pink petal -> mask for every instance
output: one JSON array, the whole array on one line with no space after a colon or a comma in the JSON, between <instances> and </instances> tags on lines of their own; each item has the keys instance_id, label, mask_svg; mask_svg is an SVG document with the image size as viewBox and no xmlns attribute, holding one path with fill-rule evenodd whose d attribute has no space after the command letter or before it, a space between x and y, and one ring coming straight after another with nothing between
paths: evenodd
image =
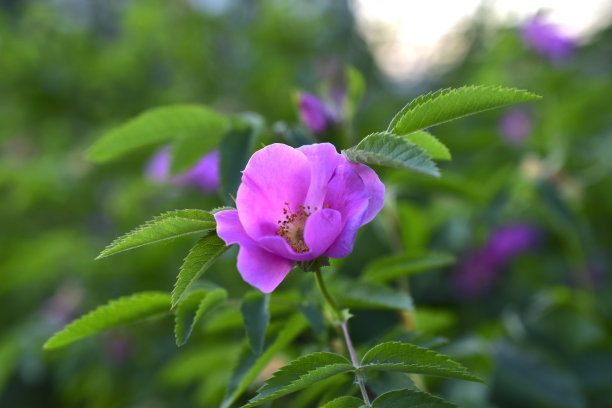
<instances>
[{"instance_id":1,"label":"pink petal","mask_svg":"<svg viewBox=\"0 0 612 408\"><path fill-rule=\"evenodd\" d=\"M311 178L309 190L304 204L312 208L316 207L321 208L327 191L328 184L338 166L347 162L343 156L337 152L335 147L329 143L306 145L297 149L305 155L310 163Z\"/></svg>"},{"instance_id":2,"label":"pink petal","mask_svg":"<svg viewBox=\"0 0 612 408\"><path fill-rule=\"evenodd\" d=\"M380 180L377 174L369 167L360 163L352 163L351 161L350 165L353 170L360 176L368 192L369 198L369 204L367 214L364 219L362 225L369 223L378 213L384 205L385 186Z\"/></svg>"},{"instance_id":3,"label":"pink petal","mask_svg":"<svg viewBox=\"0 0 612 408\"><path fill-rule=\"evenodd\" d=\"M310 215L306 221L304 232L304 241L309 248L309 252L313 255L313 259L321 255L336 241L342 230L342 216L340 212L334 209L327 208L315 212Z\"/></svg>"},{"instance_id":4,"label":"pink petal","mask_svg":"<svg viewBox=\"0 0 612 408\"><path fill-rule=\"evenodd\" d=\"M265 293L273 291L280 283L293 267L294 262L271 253L261 247L246 234L241 224L236 210L226 210L215 213L215 218L217 222L217 234L225 241L227 245L238 243L240 247L237 264L239 272L245 281Z\"/></svg>"},{"instance_id":5,"label":"pink petal","mask_svg":"<svg viewBox=\"0 0 612 408\"><path fill-rule=\"evenodd\" d=\"M226 245L231 245L237 243L241 245L246 244L254 244L254 242L246 233L240 222L237 210L226 210L215 213L214 216L217 223L216 231L218 236L225 241Z\"/></svg>"},{"instance_id":6,"label":"pink petal","mask_svg":"<svg viewBox=\"0 0 612 408\"><path fill-rule=\"evenodd\" d=\"M236 201L241 223L248 235L255 239L265 236L275 235L278 227L278 222L283 216L283 210L288 202L291 208L296 208L304 203L310 182L310 165L305 155L297 150L282 144L272 144L256 152L249 161L243 173L242 183L238 190Z\"/></svg>"},{"instance_id":7,"label":"pink petal","mask_svg":"<svg viewBox=\"0 0 612 408\"><path fill-rule=\"evenodd\" d=\"M278 286L294 266L295 262L273 254L255 244L241 245L237 261L238 270L245 281L265 293L270 293Z\"/></svg>"},{"instance_id":8,"label":"pink petal","mask_svg":"<svg viewBox=\"0 0 612 408\"><path fill-rule=\"evenodd\" d=\"M345 257L352 252L357 230L363 225L368 209L369 195L364 183L357 173L349 166L342 165L337 168L336 173L329 184L328 191L325 201L325 205L337 210L342 214L343 220L343 228L340 234L334 243L325 253L325 255L335 258Z\"/></svg>"}]
</instances>

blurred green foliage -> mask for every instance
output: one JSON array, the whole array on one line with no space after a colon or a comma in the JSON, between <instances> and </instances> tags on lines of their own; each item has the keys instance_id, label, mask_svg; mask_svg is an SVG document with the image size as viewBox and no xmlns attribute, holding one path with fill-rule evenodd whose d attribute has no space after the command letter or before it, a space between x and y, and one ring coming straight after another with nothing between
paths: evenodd
<instances>
[{"instance_id":1,"label":"blurred green foliage","mask_svg":"<svg viewBox=\"0 0 612 408\"><path fill-rule=\"evenodd\" d=\"M525 47L516 30L491 28L478 19L465 34L471 45L464 59L445 74L429 78L411 89L387 83L378 72L344 2L228 1L221 10L204 1L4 1L0 1L0 233L0 406L126 407L218 406L246 344L238 298L249 290L236 271L234 249L214 265L207 278L226 288L235 302L208 315L194 329L190 343L177 350L169 316L113 330L58 351L42 352L43 341L73 319L114 298L141 291L169 291L184 255L195 239L186 238L94 262L95 256L114 238L159 213L178 208L215 208L226 199L171 185L159 185L145 179L142 168L153 149L145 149L108 164L94 165L86 160L85 150L104 132L149 108L176 103L200 103L229 114L253 110L278 126L263 139L276 141L287 123L294 141L304 137L291 96L298 87L312 91L325 81L333 83L340 66L351 63L365 76L367 88L349 132L355 138L385 127L394 111L420 92L467 84L502 85L528 89L545 97L540 102L522 107L532 122L531 132L522 144L510 144L500 136L499 123L505 112L494 111L436 128L434 134L451 149L453 161L441 164L442 179L377 168L389 191L384 211L360 234L353 255L332 265L341 289L343 281L373 270L382 255L406 261L431 253L452 254L460 261L454 267L443 262L432 271L398 279L397 287L411 290L417 311L400 313L362 308L349 323L360 352L378 338L408 339L424 346L453 341L440 348L487 380L487 385L399 376L372 383L377 392L390 384L413 384L437 392L464 407L605 407L612 399L612 299L610 267L612 188L612 119L609 114L612 29L607 29L576 49L571 59L554 65ZM538 248L508 263L487 292L475 297L463 297L454 284L462 257L483 245L497 226L518 221L532 223L544 236ZM321 316L312 311L311 276L295 271L283 285L289 291L271 296L269 336L277 334L280 322L300 309L318 331L302 330L290 346L272 358L266 375L303 353L338 348L335 333L320 329ZM271 405L307 407L357 390L348 376L336 378ZM263 379L259 377L246 393L251 395Z\"/></svg>"}]
</instances>

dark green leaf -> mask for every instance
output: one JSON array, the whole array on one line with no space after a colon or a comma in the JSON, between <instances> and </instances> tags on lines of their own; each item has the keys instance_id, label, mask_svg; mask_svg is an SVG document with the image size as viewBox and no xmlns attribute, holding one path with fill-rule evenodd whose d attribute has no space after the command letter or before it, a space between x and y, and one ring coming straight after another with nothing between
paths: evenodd
<instances>
[{"instance_id":1,"label":"dark green leaf","mask_svg":"<svg viewBox=\"0 0 612 408\"><path fill-rule=\"evenodd\" d=\"M310 325L318 336L322 335L325 330L325 321L324 316L321 310L317 305L312 302L304 304L299 304L298 308L307 319Z\"/></svg>"},{"instance_id":2,"label":"dark green leaf","mask_svg":"<svg viewBox=\"0 0 612 408\"><path fill-rule=\"evenodd\" d=\"M186 235L214 230L217 226L213 215L203 210L178 210L165 213L157 217L143 225L116 239L101 252L96 259L98 259L135 248Z\"/></svg>"},{"instance_id":3,"label":"dark green leaf","mask_svg":"<svg viewBox=\"0 0 612 408\"><path fill-rule=\"evenodd\" d=\"M417 256L406 254L395 254L379 258L367 265L364 271L363 276L364 280L376 282L387 282L398 278L402 276L411 275L451 265L455 262L455 258L451 254L445 253L433 252L423 256Z\"/></svg>"},{"instance_id":4,"label":"dark green leaf","mask_svg":"<svg viewBox=\"0 0 612 408\"><path fill-rule=\"evenodd\" d=\"M349 396L343 396L328 402L320 408L364 408L366 407L364 403L361 399Z\"/></svg>"},{"instance_id":5,"label":"dark green leaf","mask_svg":"<svg viewBox=\"0 0 612 408\"><path fill-rule=\"evenodd\" d=\"M242 172L244 170L264 126L263 120L260 116L253 114L243 114L242 118L245 122L241 127L237 127L228 133L223 140L220 146L220 185L222 197L227 204L234 204L232 197L236 196L237 190L241 182Z\"/></svg>"},{"instance_id":6,"label":"dark green leaf","mask_svg":"<svg viewBox=\"0 0 612 408\"><path fill-rule=\"evenodd\" d=\"M161 292L142 292L130 296L112 300L106 305L101 306L69 324L61 331L52 336L44 345L43 348L48 350L62 347L72 343L83 338L110 328L170 311L170 297L167 293Z\"/></svg>"},{"instance_id":7,"label":"dark green leaf","mask_svg":"<svg viewBox=\"0 0 612 408\"><path fill-rule=\"evenodd\" d=\"M88 151L88 155L91 160L102 162L110 160L129 152L145 146L168 141L174 138L191 135L204 137L210 129L227 128L228 122L225 117L203 106L191 105L177 105L155 108L144 112L135 118L103 135Z\"/></svg>"},{"instance_id":8,"label":"dark green leaf","mask_svg":"<svg viewBox=\"0 0 612 408\"><path fill-rule=\"evenodd\" d=\"M378 397L372 404L372 408L397 408L401 407L422 408L457 408L457 406L440 398L424 392L413 390L399 390L386 393Z\"/></svg>"},{"instance_id":9,"label":"dark green leaf","mask_svg":"<svg viewBox=\"0 0 612 408\"><path fill-rule=\"evenodd\" d=\"M378 345L369 350L363 357L361 367L364 371L373 370L378 370L399 371L407 373L417 373L482 382L482 380L470 374L464 366L452 360L447 356L439 354L435 351L419 347L411 344L396 342L386 342Z\"/></svg>"},{"instance_id":10,"label":"dark green leaf","mask_svg":"<svg viewBox=\"0 0 612 408\"><path fill-rule=\"evenodd\" d=\"M295 314L287 320L283 328L272 342L260 356L255 355L248 346L243 350L243 354L231 378L226 396L221 404L221 408L228 408L245 390L252 382L271 359L275 355L281 350L292 342L307 326L307 322L301 314Z\"/></svg>"},{"instance_id":11,"label":"dark green leaf","mask_svg":"<svg viewBox=\"0 0 612 408\"><path fill-rule=\"evenodd\" d=\"M227 298L227 292L223 289L219 288L214 290L198 289L194 290L184 296L175 309L175 335L177 347L183 346L187 341L199 319L208 311L212 309Z\"/></svg>"},{"instance_id":12,"label":"dark green leaf","mask_svg":"<svg viewBox=\"0 0 612 408\"><path fill-rule=\"evenodd\" d=\"M451 160L451 154L447 147L431 134L425 131L418 131L401 136L405 139L419 146L432 158L438 160Z\"/></svg>"},{"instance_id":13,"label":"dark green leaf","mask_svg":"<svg viewBox=\"0 0 612 408\"><path fill-rule=\"evenodd\" d=\"M241 306L241 311L248 340L252 351L256 354L261 354L263 350L266 330L270 321L269 302L269 295L264 295L260 293L249 293L244 299Z\"/></svg>"},{"instance_id":14,"label":"dark green leaf","mask_svg":"<svg viewBox=\"0 0 612 408\"><path fill-rule=\"evenodd\" d=\"M456 89L450 88L420 96L409 103L393 118L387 130L398 135L403 135L443 123L448 121L479 112L529 100L540 99L538 95L522 90L493 86L466 86Z\"/></svg>"},{"instance_id":15,"label":"dark green leaf","mask_svg":"<svg viewBox=\"0 0 612 408\"><path fill-rule=\"evenodd\" d=\"M307 387L318 382L342 373L353 371L354 367L346 358L337 354L326 352L319 352L300 357L293 361L276 372L273 377L267 380L264 386L260 388L257 395L242 407L247 408L253 407Z\"/></svg>"},{"instance_id":16,"label":"dark green leaf","mask_svg":"<svg viewBox=\"0 0 612 408\"><path fill-rule=\"evenodd\" d=\"M228 249L224 241L219 238L215 232L210 232L200 239L190 251L184 261L180 269L172 294L172 307L176 306L185 293L189 288L217 259L222 254Z\"/></svg>"},{"instance_id":17,"label":"dark green leaf","mask_svg":"<svg viewBox=\"0 0 612 408\"><path fill-rule=\"evenodd\" d=\"M342 154L350 161L385 166L407 170L411 170L439 177L439 171L429 155L420 147L401 136L386 132L380 132L368 135L355 146L346 150L342 150Z\"/></svg>"}]
</instances>

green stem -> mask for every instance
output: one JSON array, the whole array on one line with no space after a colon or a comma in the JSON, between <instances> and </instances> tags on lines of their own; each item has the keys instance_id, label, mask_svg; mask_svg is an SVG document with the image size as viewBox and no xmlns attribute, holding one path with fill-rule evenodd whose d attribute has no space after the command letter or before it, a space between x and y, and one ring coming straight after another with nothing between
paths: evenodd
<instances>
[{"instance_id":1,"label":"green stem","mask_svg":"<svg viewBox=\"0 0 612 408\"><path fill-rule=\"evenodd\" d=\"M371 407L371 405L367 392L364 379L359 370L360 366L348 331L348 327L346 321L343 317L338 305L328 291L323 280L321 273L320 268L314 270L317 285L325 300L331 308L336 316L334 316L342 331L345 341L352 363L356 370L355 375L364 401L367 407Z\"/></svg>"}]
</instances>

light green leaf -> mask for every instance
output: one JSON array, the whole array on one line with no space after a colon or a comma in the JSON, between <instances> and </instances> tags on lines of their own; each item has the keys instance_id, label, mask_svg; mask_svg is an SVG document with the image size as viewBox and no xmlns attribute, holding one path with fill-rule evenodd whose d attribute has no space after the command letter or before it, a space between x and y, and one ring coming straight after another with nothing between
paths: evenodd
<instances>
[{"instance_id":1,"label":"light green leaf","mask_svg":"<svg viewBox=\"0 0 612 408\"><path fill-rule=\"evenodd\" d=\"M96 259L98 259L135 248L186 235L214 230L216 227L216 222L212 214L202 210L193 210L189 209L166 212L143 225L116 239L101 252Z\"/></svg>"},{"instance_id":2,"label":"light green leaf","mask_svg":"<svg viewBox=\"0 0 612 408\"><path fill-rule=\"evenodd\" d=\"M229 131L228 121L223 118L223 120L218 120L210 121L206 127L203 126L200 130L194 133L190 132L181 137L175 138L172 144L172 159L170 169L170 174L177 174L186 171L192 167L208 152L220 144L224 135Z\"/></svg>"},{"instance_id":3,"label":"light green leaf","mask_svg":"<svg viewBox=\"0 0 612 408\"><path fill-rule=\"evenodd\" d=\"M177 346L181 347L186 343L199 319L207 312L222 302L227 298L227 293L224 289L218 288L213 290L197 289L192 291L183 297L175 309L175 336Z\"/></svg>"},{"instance_id":4,"label":"light green leaf","mask_svg":"<svg viewBox=\"0 0 612 408\"><path fill-rule=\"evenodd\" d=\"M196 282L199 277L228 249L224 241L220 239L214 231L211 231L197 242L191 249L185 259L180 269L172 294L172 307L174 308L185 294L192 284Z\"/></svg>"},{"instance_id":5,"label":"light green leaf","mask_svg":"<svg viewBox=\"0 0 612 408\"><path fill-rule=\"evenodd\" d=\"M431 134L425 131L417 131L409 134L403 135L403 138L419 146L434 159L439 160L451 160L451 154L447 147Z\"/></svg>"},{"instance_id":6,"label":"light green leaf","mask_svg":"<svg viewBox=\"0 0 612 408\"><path fill-rule=\"evenodd\" d=\"M400 407L423 408L457 408L457 406L440 398L424 392L405 389L407 390L402 390L392 391L379 396L372 404L372 408L396 408Z\"/></svg>"},{"instance_id":7,"label":"light green leaf","mask_svg":"<svg viewBox=\"0 0 612 408\"><path fill-rule=\"evenodd\" d=\"M272 378L268 379L263 387L258 390L258 394L242 407L247 408L253 407L307 387L318 382L342 373L353 371L355 367L344 357L337 354L326 352L318 352L298 358L274 373Z\"/></svg>"},{"instance_id":8,"label":"light green leaf","mask_svg":"<svg viewBox=\"0 0 612 408\"><path fill-rule=\"evenodd\" d=\"M455 262L455 258L451 254L438 252L432 252L424 256L416 256L408 254L395 254L379 258L367 265L363 273L364 280L374 282L388 282L403 276L411 275L451 265Z\"/></svg>"},{"instance_id":9,"label":"light green leaf","mask_svg":"<svg viewBox=\"0 0 612 408\"><path fill-rule=\"evenodd\" d=\"M47 350L60 348L83 338L111 328L170 311L170 298L169 294L162 292L142 292L130 296L112 300L106 305L101 306L69 324L62 330L54 335L44 344L43 348Z\"/></svg>"},{"instance_id":10,"label":"light green leaf","mask_svg":"<svg viewBox=\"0 0 612 408\"><path fill-rule=\"evenodd\" d=\"M429 349L419 347L412 344L396 342L386 342L378 345L369 350L364 356L362 360L361 369L365 371L372 370L379 370L398 371L408 373L416 373L474 381L482 382L482 380L470 374L465 367L446 356Z\"/></svg>"},{"instance_id":11,"label":"light green leaf","mask_svg":"<svg viewBox=\"0 0 612 408\"><path fill-rule=\"evenodd\" d=\"M227 394L222 403L220 408L228 408L245 390L255 379L259 373L273 357L277 353L288 345L307 327L307 323L304 317L300 314L296 314L288 318L283 328L272 342L259 357L253 353L247 345L244 354L238 364L230 381Z\"/></svg>"},{"instance_id":12,"label":"light green leaf","mask_svg":"<svg viewBox=\"0 0 612 408\"><path fill-rule=\"evenodd\" d=\"M397 113L390 123L387 131L400 135L404 135L419 130L434 126L448 121L479 112L529 100L539 99L541 97L527 91L495 86L465 86L457 89L449 88L420 96L409 103Z\"/></svg>"},{"instance_id":13,"label":"light green leaf","mask_svg":"<svg viewBox=\"0 0 612 408\"><path fill-rule=\"evenodd\" d=\"M174 138L190 136L200 136L205 137L211 129L227 129L228 121L224 116L205 107L194 105L176 105L150 109L120 126L103 135L88 151L88 157L92 160L99 162L104 162L115 158L129 152L145 146L168 141Z\"/></svg>"},{"instance_id":14,"label":"light green leaf","mask_svg":"<svg viewBox=\"0 0 612 408\"><path fill-rule=\"evenodd\" d=\"M238 188L241 182L242 173L256 145L264 126L264 120L259 116L252 113L245 113L241 115L242 122L241 126L237 126L225 136L220 145L220 166L219 170L220 184L220 188L222 197L227 204L234 204L232 197L236 196Z\"/></svg>"},{"instance_id":15,"label":"light green leaf","mask_svg":"<svg viewBox=\"0 0 612 408\"><path fill-rule=\"evenodd\" d=\"M361 399L354 397L348 396L344 396L335 399L326 403L325 405L321 406L321 408L364 408L366 407L364 403Z\"/></svg>"},{"instance_id":16,"label":"light green leaf","mask_svg":"<svg viewBox=\"0 0 612 408\"><path fill-rule=\"evenodd\" d=\"M347 83L346 88L347 92L346 101L346 113L349 118L353 117L354 114L359 103L363 97L366 88L366 84L362 74L353 66L348 66L346 70L346 81Z\"/></svg>"},{"instance_id":17,"label":"light green leaf","mask_svg":"<svg viewBox=\"0 0 612 408\"><path fill-rule=\"evenodd\" d=\"M429 155L420 147L401 136L386 132L381 132L368 135L355 146L346 150L342 150L342 154L350 161L385 166L407 170L411 170L439 177L440 175L439 171Z\"/></svg>"},{"instance_id":18,"label":"light green leaf","mask_svg":"<svg viewBox=\"0 0 612 408\"><path fill-rule=\"evenodd\" d=\"M240 308L243 318L244 325L251 349L256 354L261 354L263 350L266 330L270 321L269 302L269 295L264 295L260 293L251 292L245 296Z\"/></svg>"},{"instance_id":19,"label":"light green leaf","mask_svg":"<svg viewBox=\"0 0 612 408\"><path fill-rule=\"evenodd\" d=\"M358 309L386 309L413 310L413 305L412 299L409 294L394 289L385 285L372 282L365 283L357 281L342 280L336 279L330 281L330 285L334 294L338 299L343 307Z\"/></svg>"}]
</instances>

